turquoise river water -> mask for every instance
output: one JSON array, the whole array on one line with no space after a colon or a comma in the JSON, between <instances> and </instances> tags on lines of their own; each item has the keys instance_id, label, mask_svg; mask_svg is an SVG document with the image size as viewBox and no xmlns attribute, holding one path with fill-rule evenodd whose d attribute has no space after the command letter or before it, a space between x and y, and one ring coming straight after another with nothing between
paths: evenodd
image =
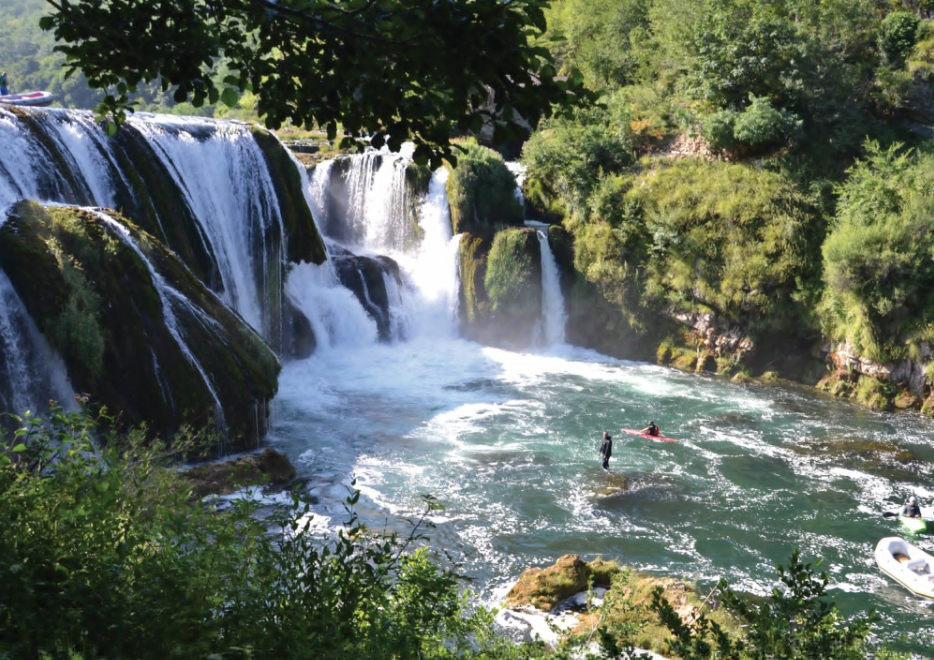
<instances>
[{"instance_id":1,"label":"turquoise river water","mask_svg":"<svg viewBox=\"0 0 934 660\"><path fill-rule=\"evenodd\" d=\"M883 617L874 630L895 641L896 648L926 657L934 635L934 603L913 595L878 570L871 555L880 537L902 534L895 523L881 516L915 493L926 507L933 501L934 422L911 413L882 414L823 397L807 389L732 383L719 377L683 373L654 365L617 360L563 344L541 352L516 353L445 337L324 351L285 366L270 441L292 458L318 498L318 518L333 525L343 520L342 503L353 475L363 494L359 511L370 526L400 529L423 510L420 495L432 494L446 507L434 520L431 540L454 555L486 603L530 566L547 566L565 553L611 558L651 574L688 578L707 588L724 576L735 589L766 595L777 582L776 564L787 562L794 547L830 575L830 596L847 616L873 608ZM618 433L620 427L642 427L651 418L678 443L664 443ZM603 471L597 452L604 428L614 436L615 448L609 471ZM934 537L913 538L914 543L934 552Z\"/></svg>"}]
</instances>

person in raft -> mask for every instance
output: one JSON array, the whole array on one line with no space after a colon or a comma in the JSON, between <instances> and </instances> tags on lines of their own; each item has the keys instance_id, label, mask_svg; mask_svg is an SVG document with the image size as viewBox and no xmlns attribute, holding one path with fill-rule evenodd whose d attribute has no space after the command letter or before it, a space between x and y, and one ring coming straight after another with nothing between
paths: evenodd
<instances>
[{"instance_id":1,"label":"person in raft","mask_svg":"<svg viewBox=\"0 0 934 660\"><path fill-rule=\"evenodd\" d=\"M612 439L608 432L604 430L603 435L603 441L599 451L599 456L602 457L602 466L605 470L609 468L609 460L612 454Z\"/></svg>"},{"instance_id":2,"label":"person in raft","mask_svg":"<svg viewBox=\"0 0 934 660\"><path fill-rule=\"evenodd\" d=\"M641 430L641 433L652 436L659 436L659 428L655 425L654 421L650 421L647 427Z\"/></svg>"},{"instance_id":3,"label":"person in raft","mask_svg":"<svg viewBox=\"0 0 934 660\"><path fill-rule=\"evenodd\" d=\"M904 506L902 511L902 515L907 517L920 518L921 516L921 510L917 503L917 500L915 496L911 496L908 501Z\"/></svg>"}]
</instances>

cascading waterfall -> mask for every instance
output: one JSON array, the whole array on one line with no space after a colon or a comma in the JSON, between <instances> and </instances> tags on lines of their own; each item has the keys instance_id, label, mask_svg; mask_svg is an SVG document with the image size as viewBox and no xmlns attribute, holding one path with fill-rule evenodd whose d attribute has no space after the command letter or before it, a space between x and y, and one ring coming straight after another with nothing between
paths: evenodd
<instances>
[{"instance_id":1,"label":"cascading waterfall","mask_svg":"<svg viewBox=\"0 0 934 660\"><path fill-rule=\"evenodd\" d=\"M406 181L406 169L411 161L409 153L394 154L383 150L346 158L350 163L343 178L343 198L335 200L336 194L330 187L333 163L317 165L308 185L309 196L316 221L328 236L329 252L336 257L328 262L357 258L349 250L366 255L385 255L398 264L403 286L388 270L383 270L381 286L387 303L391 338L396 340L417 335L450 336L454 334L457 311L458 285L456 263L457 239L452 239L450 217L445 190L448 172L442 167L433 173L427 195L417 203L418 215L413 215L414 203ZM359 282L357 304L341 290L336 272L326 266L314 268L304 264L290 274L287 292L294 305L304 311L316 333L323 332L325 345L335 346L334 327L343 327L340 342L373 342L373 314L364 310L374 304L362 273L356 278ZM320 310L322 299L312 304L309 297L330 299L337 308L323 314ZM361 323L360 327L352 330L346 326L351 322Z\"/></svg>"},{"instance_id":2,"label":"cascading waterfall","mask_svg":"<svg viewBox=\"0 0 934 660\"><path fill-rule=\"evenodd\" d=\"M5 146L0 152L0 224L10 206L24 199L44 203L121 209L180 256L220 298L277 349L284 346L282 311L282 282L286 258L286 240L278 196L264 153L249 126L241 123L144 114L133 115L116 137L108 137L90 112L48 109L21 109L14 113L0 106L0 138Z\"/></svg>"},{"instance_id":3,"label":"cascading waterfall","mask_svg":"<svg viewBox=\"0 0 934 660\"><path fill-rule=\"evenodd\" d=\"M525 199L522 187L524 181L526 170L525 166L522 164L514 161L505 162L507 169L512 173L516 181L516 187L514 191L514 195L517 200L521 204L524 209L525 205Z\"/></svg>"},{"instance_id":4,"label":"cascading waterfall","mask_svg":"<svg viewBox=\"0 0 934 660\"><path fill-rule=\"evenodd\" d=\"M215 404L215 417L218 429L225 430L223 406L209 375L189 347L177 318L177 310L182 310L195 316L201 323L216 324L213 320L207 317L180 292L165 281L142 250L132 238L127 228L103 211L91 209L95 216L111 229L111 233L133 251L147 268L160 300L166 327L187 360L200 375ZM227 452L222 446L218 451L222 455ZM221 432L220 437L225 438L226 434Z\"/></svg>"},{"instance_id":5,"label":"cascading waterfall","mask_svg":"<svg viewBox=\"0 0 934 660\"><path fill-rule=\"evenodd\" d=\"M143 136L164 169L172 178L198 226L199 236L219 275L219 282L206 282L259 333L277 345L282 338L271 335L281 327L280 319L270 317L279 310L280 271L284 263L285 238L275 189L262 152L248 126L231 122L143 114L131 116L123 130ZM90 113L74 111L27 110L28 121L0 108L0 138L5 144L0 156L0 210L22 199L110 208L121 208L120 198L133 197L131 184L120 163L134 160L128 153L116 154L125 147L121 141L107 137ZM164 231L166 219L155 218ZM179 246L168 244L169 248L181 253Z\"/></svg>"},{"instance_id":6,"label":"cascading waterfall","mask_svg":"<svg viewBox=\"0 0 934 660\"><path fill-rule=\"evenodd\" d=\"M0 107L0 139L5 147L0 152L0 211L21 199L34 199L83 205L114 206L114 181L121 179L108 141L104 133L94 122L92 114L69 111L51 110L29 113L29 124L10 111Z\"/></svg>"},{"instance_id":7,"label":"cascading waterfall","mask_svg":"<svg viewBox=\"0 0 934 660\"><path fill-rule=\"evenodd\" d=\"M286 282L286 294L294 306L303 313L311 325L317 341L317 350L326 350L339 347L362 346L376 343L378 335L376 322L369 316L353 293L337 280L330 258L325 264L302 263L293 267Z\"/></svg>"},{"instance_id":8,"label":"cascading waterfall","mask_svg":"<svg viewBox=\"0 0 934 660\"><path fill-rule=\"evenodd\" d=\"M284 262L284 233L275 190L261 151L253 139L244 139L247 128L236 124L221 124L188 118L175 120L166 118L157 123L133 118L127 123L146 137L165 168L172 176L201 227L202 235L209 244L221 277L222 299L265 337L276 323L268 317L269 307L262 302L277 294L278 282L269 282L270 261L278 266ZM208 139L199 139L192 134L207 130Z\"/></svg>"},{"instance_id":9,"label":"cascading waterfall","mask_svg":"<svg viewBox=\"0 0 934 660\"><path fill-rule=\"evenodd\" d=\"M542 334L545 344L549 346L564 343L567 317L563 297L560 286L560 274L546 234L543 230L536 230L541 252L542 290Z\"/></svg>"},{"instance_id":10,"label":"cascading waterfall","mask_svg":"<svg viewBox=\"0 0 934 660\"><path fill-rule=\"evenodd\" d=\"M417 295L417 304L414 321L417 333L454 337L456 324L459 284L456 260L460 236L453 237L446 187L449 171L443 167L434 172L430 181L428 194L421 204L418 220L423 236L414 260L408 261L408 273ZM403 258L400 263L407 263Z\"/></svg>"},{"instance_id":11,"label":"cascading waterfall","mask_svg":"<svg viewBox=\"0 0 934 660\"><path fill-rule=\"evenodd\" d=\"M67 379L64 366L39 332L5 273L0 269L0 406L2 411L15 411L19 413L29 410L36 411L53 399L67 409L72 407L71 395L73 391Z\"/></svg>"}]
</instances>

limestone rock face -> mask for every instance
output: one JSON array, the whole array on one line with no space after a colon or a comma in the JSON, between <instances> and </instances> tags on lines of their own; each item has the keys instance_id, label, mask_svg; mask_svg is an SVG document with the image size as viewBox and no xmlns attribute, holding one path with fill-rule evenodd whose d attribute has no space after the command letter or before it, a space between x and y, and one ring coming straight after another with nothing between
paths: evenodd
<instances>
[{"instance_id":1,"label":"limestone rock face","mask_svg":"<svg viewBox=\"0 0 934 660\"><path fill-rule=\"evenodd\" d=\"M154 238L118 215L90 209L42 206L34 202L17 203L0 231L0 263L40 331L64 359L71 384L93 404L119 414L118 421L123 426L146 424L153 431L169 437L183 425L217 429L217 437L206 439L207 448L216 454L256 447L265 432L269 401L275 396L280 362L262 338L206 288L178 258Z\"/></svg>"}]
</instances>

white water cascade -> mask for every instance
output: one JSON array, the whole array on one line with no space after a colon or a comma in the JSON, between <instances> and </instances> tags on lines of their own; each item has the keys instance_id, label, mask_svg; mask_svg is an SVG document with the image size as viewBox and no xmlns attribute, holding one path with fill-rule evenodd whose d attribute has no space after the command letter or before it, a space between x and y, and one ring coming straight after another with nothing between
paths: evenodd
<instances>
[{"instance_id":1,"label":"white water cascade","mask_svg":"<svg viewBox=\"0 0 934 660\"><path fill-rule=\"evenodd\" d=\"M209 376L188 345L177 319L176 310L182 310L197 317L202 324L218 324L214 320L206 316L180 292L165 281L132 237L128 229L109 215L99 210L93 209L93 213L110 228L113 235L118 238L137 255L146 266L151 276L153 285L159 296L166 327L186 359L199 374L214 401L217 427L222 430L226 428L222 403ZM221 454L225 453L222 448Z\"/></svg>"},{"instance_id":2,"label":"white water cascade","mask_svg":"<svg viewBox=\"0 0 934 660\"><path fill-rule=\"evenodd\" d=\"M542 279L542 336L546 345L551 346L565 343L565 329L567 318L563 297L560 286L560 274L546 234L543 230L535 230L540 244Z\"/></svg>"},{"instance_id":3,"label":"white water cascade","mask_svg":"<svg viewBox=\"0 0 934 660\"><path fill-rule=\"evenodd\" d=\"M108 137L91 112L69 110L24 108L13 112L0 105L0 225L5 221L10 206L24 199L41 203L119 209L176 253L220 298L277 349L285 345L281 283L286 261L286 241L276 185L265 154L249 126L236 122L136 113L114 137ZM30 408L41 407L42 401L28 396ZM52 365L32 365L32 371L48 371Z\"/></svg>"},{"instance_id":4,"label":"white water cascade","mask_svg":"<svg viewBox=\"0 0 934 660\"><path fill-rule=\"evenodd\" d=\"M343 196L338 199L330 188L335 160L317 165L308 183L308 194L316 221L328 237L329 251L335 258L326 265L315 267L304 263L290 273L286 289L288 297L309 319L321 346L367 345L377 338L373 317L375 306L362 274L359 300L340 284L331 264L336 260L363 257L392 260L398 267L401 282L390 270L383 270L381 281L388 307L388 323L392 340L418 336L449 337L456 335L458 288L456 260L459 239L452 237L450 216L445 189L448 171L442 167L432 174L427 195L417 201L406 182L406 169L411 164L410 151L394 154L383 149L343 159Z\"/></svg>"},{"instance_id":5,"label":"white water cascade","mask_svg":"<svg viewBox=\"0 0 934 660\"><path fill-rule=\"evenodd\" d=\"M0 269L0 375L4 379L0 389L0 403L3 411L14 411L20 413L28 410L35 411L52 399L67 409L72 407L72 388L68 382L64 365L47 344L44 338L39 332L5 273Z\"/></svg>"},{"instance_id":6,"label":"white water cascade","mask_svg":"<svg viewBox=\"0 0 934 660\"><path fill-rule=\"evenodd\" d=\"M253 139L244 139L247 127L231 123L227 124L186 118L174 120L166 117L157 122L129 119L129 124L145 136L182 193L200 226L202 238L209 244L222 280L222 299L265 337L273 324L266 314L263 301L277 295L278 284L269 282L270 260L277 264L284 262L282 237L284 233L274 185L260 149ZM272 254L265 248L271 243L279 248Z\"/></svg>"}]
</instances>

